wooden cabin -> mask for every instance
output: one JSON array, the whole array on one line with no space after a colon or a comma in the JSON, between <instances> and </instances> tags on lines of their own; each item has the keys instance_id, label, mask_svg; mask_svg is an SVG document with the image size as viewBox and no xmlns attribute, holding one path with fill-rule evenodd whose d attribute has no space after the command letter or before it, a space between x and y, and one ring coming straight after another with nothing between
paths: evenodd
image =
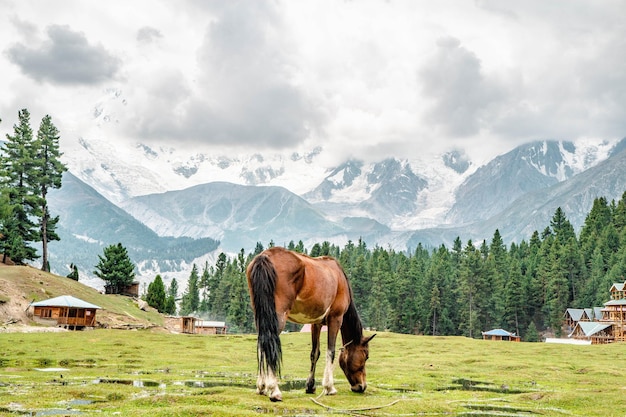
<instances>
[{"instance_id":1,"label":"wooden cabin","mask_svg":"<svg viewBox=\"0 0 626 417\"><path fill-rule=\"evenodd\" d=\"M86 327L96 327L96 312L100 307L69 295L65 295L50 299L31 303L29 307L33 307L33 319L37 322L42 324L55 325L73 329L73 330L82 329Z\"/></svg>"},{"instance_id":2,"label":"wooden cabin","mask_svg":"<svg viewBox=\"0 0 626 417\"><path fill-rule=\"evenodd\" d=\"M123 287L119 293L117 292L117 288L115 286L105 285L105 294L118 294L125 296L139 298L139 289L140 285L139 281L133 281L132 283Z\"/></svg>"},{"instance_id":3,"label":"wooden cabin","mask_svg":"<svg viewBox=\"0 0 626 417\"><path fill-rule=\"evenodd\" d=\"M593 344L603 344L626 341L626 282L622 283L614 283L610 289L610 300L604 304L604 308L583 309L568 309L565 314L564 325L573 329L569 335L570 338L589 341Z\"/></svg>"},{"instance_id":4,"label":"wooden cabin","mask_svg":"<svg viewBox=\"0 0 626 417\"><path fill-rule=\"evenodd\" d=\"M185 316L181 318L181 332L191 334L226 334L227 330L225 322L203 320L192 316Z\"/></svg>"},{"instance_id":5,"label":"wooden cabin","mask_svg":"<svg viewBox=\"0 0 626 417\"><path fill-rule=\"evenodd\" d=\"M576 326L580 321L587 322L593 321L588 314L587 309L582 309L568 308L565 313L564 320L566 328L570 333Z\"/></svg>"},{"instance_id":6,"label":"wooden cabin","mask_svg":"<svg viewBox=\"0 0 626 417\"><path fill-rule=\"evenodd\" d=\"M483 340L501 341L520 342L521 338L514 333L511 333L505 330L501 329L494 329L486 332L482 332Z\"/></svg>"},{"instance_id":7,"label":"wooden cabin","mask_svg":"<svg viewBox=\"0 0 626 417\"><path fill-rule=\"evenodd\" d=\"M625 292L626 282L622 283L614 283L610 289L609 291L611 295L611 300L618 300L626 298Z\"/></svg>"},{"instance_id":8,"label":"wooden cabin","mask_svg":"<svg viewBox=\"0 0 626 417\"><path fill-rule=\"evenodd\" d=\"M584 340L589 341L593 344L604 344L611 343L615 340L614 335L614 328L613 323L593 322L578 322L570 336L572 338L578 340Z\"/></svg>"}]
</instances>

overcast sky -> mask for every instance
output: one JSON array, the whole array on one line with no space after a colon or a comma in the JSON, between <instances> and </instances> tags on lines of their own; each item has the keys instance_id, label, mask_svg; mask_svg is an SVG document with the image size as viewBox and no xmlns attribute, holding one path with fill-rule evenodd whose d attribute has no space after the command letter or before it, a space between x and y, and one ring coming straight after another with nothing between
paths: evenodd
<instances>
[{"instance_id":1,"label":"overcast sky","mask_svg":"<svg viewBox=\"0 0 626 417\"><path fill-rule=\"evenodd\" d=\"M121 107L106 137L150 144L181 144L199 151L287 151L321 146L339 158L390 155L406 157L453 147L467 148L471 155L496 155L529 140L597 138L611 140L626 136L626 0L568 0L384 1L380 0L338 1L309 0L269 1L180 1L150 0L64 1L0 0L0 134L11 132L20 108L31 110L34 130L45 113L51 115L63 138L85 135L93 121L95 107L117 90Z\"/></svg>"}]
</instances>

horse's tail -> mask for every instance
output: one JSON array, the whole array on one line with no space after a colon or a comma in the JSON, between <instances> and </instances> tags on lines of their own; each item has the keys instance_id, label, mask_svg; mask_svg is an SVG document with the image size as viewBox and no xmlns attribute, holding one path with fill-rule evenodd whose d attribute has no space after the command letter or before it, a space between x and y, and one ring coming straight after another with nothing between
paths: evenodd
<instances>
[{"instance_id":1,"label":"horse's tail","mask_svg":"<svg viewBox=\"0 0 626 417\"><path fill-rule=\"evenodd\" d=\"M276 271L270 259L265 255L259 255L253 261L250 271L250 281L255 320L258 335L257 342L257 355L259 371L267 374L269 369L276 375L280 375L280 371L282 358L282 352L281 343L279 335L279 325L275 306L274 293L276 285L277 276Z\"/></svg>"}]
</instances>

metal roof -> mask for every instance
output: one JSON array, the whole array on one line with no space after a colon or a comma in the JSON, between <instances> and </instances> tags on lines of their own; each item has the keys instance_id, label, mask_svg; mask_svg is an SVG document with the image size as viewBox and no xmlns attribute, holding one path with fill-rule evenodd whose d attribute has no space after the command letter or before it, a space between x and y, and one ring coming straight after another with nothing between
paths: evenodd
<instances>
[{"instance_id":1,"label":"metal roof","mask_svg":"<svg viewBox=\"0 0 626 417\"><path fill-rule=\"evenodd\" d=\"M65 295L37 302L31 303L31 306L40 307L45 307L49 306L60 307L85 308L98 309L102 308L98 306L69 295Z\"/></svg>"},{"instance_id":2,"label":"metal roof","mask_svg":"<svg viewBox=\"0 0 626 417\"><path fill-rule=\"evenodd\" d=\"M482 332L483 335L494 336L516 336L515 333L511 333L505 330L501 329L494 329L486 332Z\"/></svg>"},{"instance_id":3,"label":"metal roof","mask_svg":"<svg viewBox=\"0 0 626 417\"><path fill-rule=\"evenodd\" d=\"M583 313L585 313L585 310L583 309L568 308L566 311L567 314L568 312L573 321L580 321L582 317Z\"/></svg>"},{"instance_id":4,"label":"metal roof","mask_svg":"<svg viewBox=\"0 0 626 417\"><path fill-rule=\"evenodd\" d=\"M226 326L225 322L221 321L217 321L199 320L200 321L196 321L196 326L199 327L226 327Z\"/></svg>"},{"instance_id":5,"label":"metal roof","mask_svg":"<svg viewBox=\"0 0 626 417\"><path fill-rule=\"evenodd\" d=\"M607 328L612 326L612 324L601 323L597 322L579 322L576 327L580 328L586 336L591 336ZM570 337L572 336L574 332L570 333Z\"/></svg>"}]
</instances>

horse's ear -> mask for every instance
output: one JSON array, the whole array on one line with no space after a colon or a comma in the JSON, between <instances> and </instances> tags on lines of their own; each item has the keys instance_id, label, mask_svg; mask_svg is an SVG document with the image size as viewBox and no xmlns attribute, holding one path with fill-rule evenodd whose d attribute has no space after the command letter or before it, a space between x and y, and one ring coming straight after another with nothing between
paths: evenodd
<instances>
[{"instance_id":1,"label":"horse's ear","mask_svg":"<svg viewBox=\"0 0 626 417\"><path fill-rule=\"evenodd\" d=\"M377 335L375 334L372 335L364 340L363 343L363 344L367 344Z\"/></svg>"}]
</instances>

